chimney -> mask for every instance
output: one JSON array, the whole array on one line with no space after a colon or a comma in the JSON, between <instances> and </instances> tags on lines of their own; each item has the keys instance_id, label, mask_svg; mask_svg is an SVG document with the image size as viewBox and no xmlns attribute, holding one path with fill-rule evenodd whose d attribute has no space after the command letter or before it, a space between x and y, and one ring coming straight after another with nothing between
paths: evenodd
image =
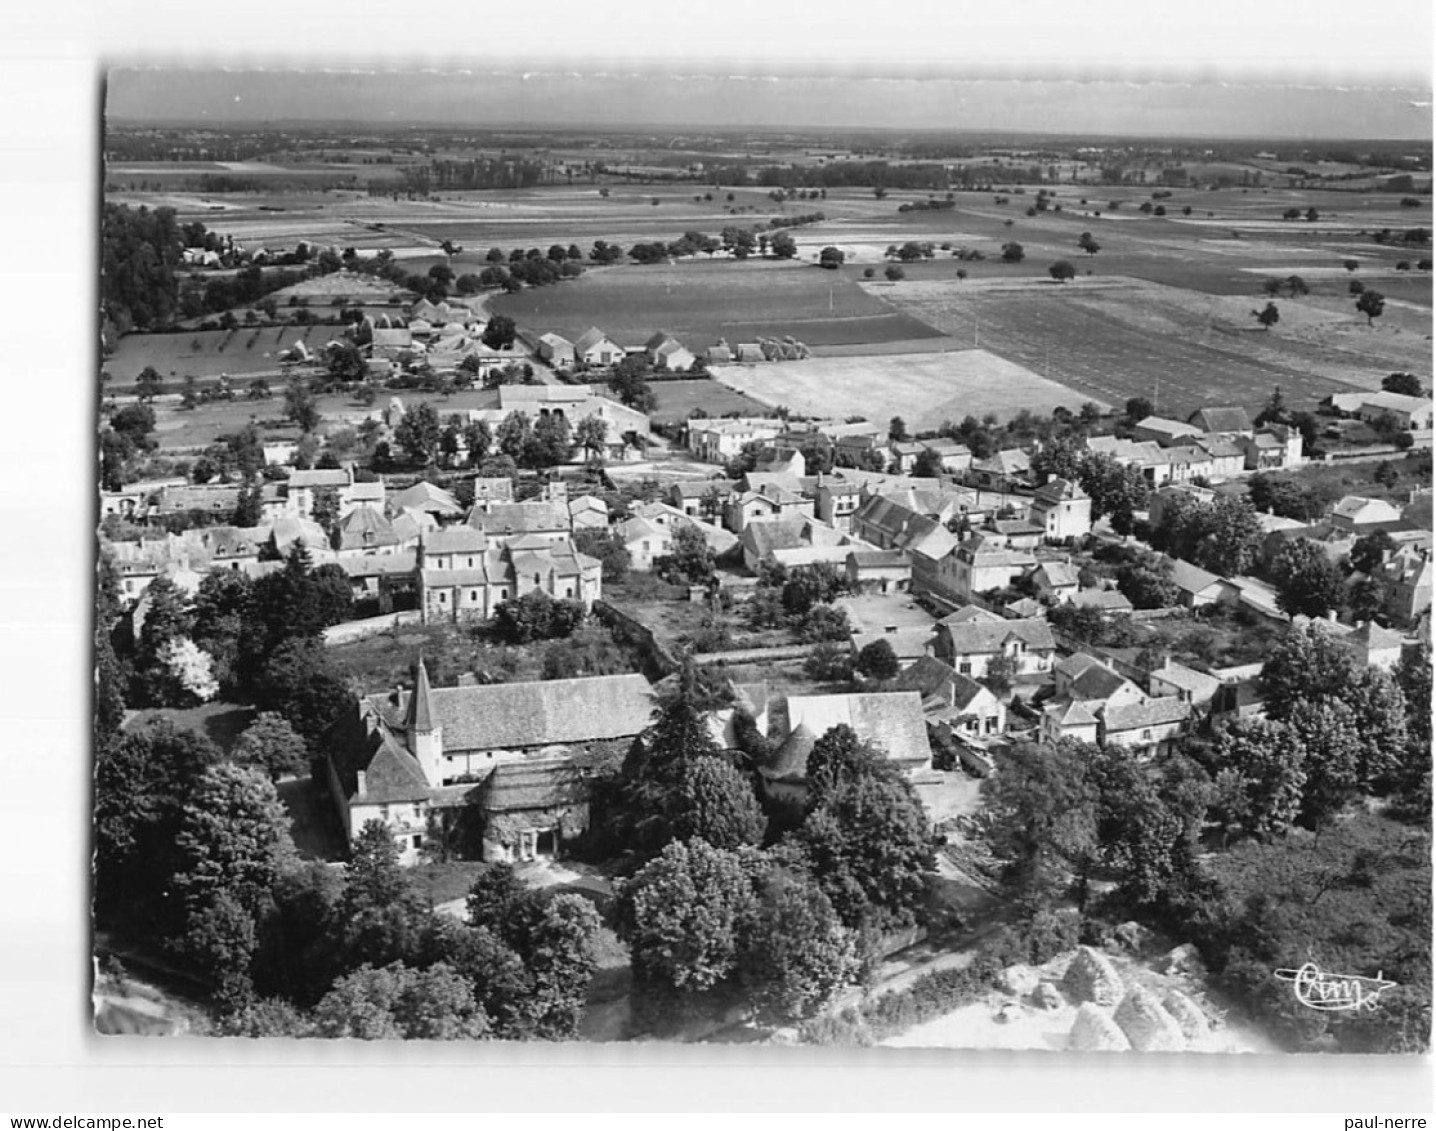
<instances>
[{"instance_id":1,"label":"chimney","mask_svg":"<svg viewBox=\"0 0 1436 1131\"><path fill-rule=\"evenodd\" d=\"M357 794L362 795L366 792L366 772L363 770L356 771L357 785Z\"/></svg>"}]
</instances>

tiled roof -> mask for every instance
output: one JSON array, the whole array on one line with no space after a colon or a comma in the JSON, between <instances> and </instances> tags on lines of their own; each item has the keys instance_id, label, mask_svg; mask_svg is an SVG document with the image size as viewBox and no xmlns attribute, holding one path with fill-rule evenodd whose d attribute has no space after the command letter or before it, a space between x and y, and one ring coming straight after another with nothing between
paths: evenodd
<instances>
[{"instance_id":1,"label":"tiled roof","mask_svg":"<svg viewBox=\"0 0 1436 1131\"><path fill-rule=\"evenodd\" d=\"M965 605L942 619L940 623L950 625L961 625L974 622L985 623L1002 623L1005 619L998 614L976 605Z\"/></svg>"},{"instance_id":2,"label":"tiled roof","mask_svg":"<svg viewBox=\"0 0 1436 1131\"><path fill-rule=\"evenodd\" d=\"M806 723L819 737L836 725L849 725L860 739L881 748L891 761L928 764L931 754L920 696L915 691L814 696L789 696L787 702L790 723L795 727Z\"/></svg>"},{"instance_id":3,"label":"tiled roof","mask_svg":"<svg viewBox=\"0 0 1436 1131\"><path fill-rule=\"evenodd\" d=\"M413 508L453 515L462 514L462 508L455 497L449 492L431 483L422 480L392 497L391 507L395 509Z\"/></svg>"},{"instance_id":4,"label":"tiled roof","mask_svg":"<svg viewBox=\"0 0 1436 1131\"><path fill-rule=\"evenodd\" d=\"M1400 633L1380 626L1371 621L1359 626L1347 639L1349 643L1367 652L1384 650L1402 647L1403 639Z\"/></svg>"},{"instance_id":5,"label":"tiled roof","mask_svg":"<svg viewBox=\"0 0 1436 1131\"><path fill-rule=\"evenodd\" d=\"M848 558L857 569L872 568L894 568L905 567L909 566L909 560L902 552L895 550L884 551L880 550L854 550L849 553Z\"/></svg>"},{"instance_id":6,"label":"tiled roof","mask_svg":"<svg viewBox=\"0 0 1436 1131\"><path fill-rule=\"evenodd\" d=\"M1040 564L1036 571L1052 589L1079 585L1079 569L1068 562L1047 561Z\"/></svg>"},{"instance_id":7,"label":"tiled roof","mask_svg":"<svg viewBox=\"0 0 1436 1131\"><path fill-rule=\"evenodd\" d=\"M396 553L340 558L337 563L351 578L370 576L388 576L412 573L416 567L416 554L412 551L403 551Z\"/></svg>"},{"instance_id":8,"label":"tiled roof","mask_svg":"<svg viewBox=\"0 0 1436 1131\"><path fill-rule=\"evenodd\" d=\"M1188 423L1150 415L1138 422L1137 427L1141 429L1172 437L1192 435L1203 430Z\"/></svg>"},{"instance_id":9,"label":"tiled roof","mask_svg":"<svg viewBox=\"0 0 1436 1131\"><path fill-rule=\"evenodd\" d=\"M1197 410L1187 420L1203 432L1237 433L1251 430L1253 426L1246 410L1240 407L1210 407Z\"/></svg>"},{"instance_id":10,"label":"tiled roof","mask_svg":"<svg viewBox=\"0 0 1436 1131\"><path fill-rule=\"evenodd\" d=\"M425 533L423 540L423 544L427 553L434 554L467 553L480 553L487 549L488 540L484 532L465 525L460 525Z\"/></svg>"},{"instance_id":11,"label":"tiled roof","mask_svg":"<svg viewBox=\"0 0 1436 1131\"><path fill-rule=\"evenodd\" d=\"M1107 707L1103 713L1104 728L1109 733L1182 722L1190 717L1191 705L1174 696L1152 698L1142 703Z\"/></svg>"},{"instance_id":12,"label":"tiled roof","mask_svg":"<svg viewBox=\"0 0 1436 1131\"><path fill-rule=\"evenodd\" d=\"M1151 674L1165 682L1181 689L1197 693L1204 693L1215 688L1221 681L1216 677L1185 666L1168 659L1163 667L1154 670Z\"/></svg>"},{"instance_id":13,"label":"tiled roof","mask_svg":"<svg viewBox=\"0 0 1436 1131\"><path fill-rule=\"evenodd\" d=\"M1111 611L1129 611L1133 609L1131 601L1118 590L1086 589L1072 595L1069 602L1078 607L1088 607Z\"/></svg>"},{"instance_id":14,"label":"tiled roof","mask_svg":"<svg viewBox=\"0 0 1436 1131\"><path fill-rule=\"evenodd\" d=\"M471 510L467 520L468 525L494 536L537 531L552 532L569 531L569 520L565 509L552 504L540 502L506 503L498 502L481 506L477 505Z\"/></svg>"},{"instance_id":15,"label":"tiled roof","mask_svg":"<svg viewBox=\"0 0 1436 1131\"><path fill-rule=\"evenodd\" d=\"M592 327L577 338L573 344L576 351L580 353L586 352L607 339L606 335L596 327Z\"/></svg>"},{"instance_id":16,"label":"tiled roof","mask_svg":"<svg viewBox=\"0 0 1436 1131\"><path fill-rule=\"evenodd\" d=\"M649 683L639 674L629 674L549 681L432 689L431 708L443 730L445 751L511 749L633 737L648 727L653 709ZM379 698L390 717L403 719L408 693Z\"/></svg>"},{"instance_id":17,"label":"tiled roof","mask_svg":"<svg viewBox=\"0 0 1436 1131\"><path fill-rule=\"evenodd\" d=\"M502 763L495 767L485 783L482 807L491 812L509 812L572 805L587 801L587 789L577 768L565 758Z\"/></svg>"},{"instance_id":18,"label":"tiled roof","mask_svg":"<svg viewBox=\"0 0 1436 1131\"><path fill-rule=\"evenodd\" d=\"M950 634L955 655L991 654L1001 650L1005 641L1013 637L1026 643L1028 649L1043 650L1056 649L1050 625L1044 618L1001 620L994 623L977 621L959 624L942 623L945 631Z\"/></svg>"},{"instance_id":19,"label":"tiled roof","mask_svg":"<svg viewBox=\"0 0 1436 1131\"><path fill-rule=\"evenodd\" d=\"M1221 580L1218 576L1202 569L1182 559L1172 559L1172 581L1179 589L1194 595L1201 592Z\"/></svg>"},{"instance_id":20,"label":"tiled roof","mask_svg":"<svg viewBox=\"0 0 1436 1131\"><path fill-rule=\"evenodd\" d=\"M375 507L367 506L356 507L339 522L340 549L344 550L393 544L398 541L392 524Z\"/></svg>"},{"instance_id":21,"label":"tiled roof","mask_svg":"<svg viewBox=\"0 0 1436 1131\"><path fill-rule=\"evenodd\" d=\"M1050 480L1034 493L1034 499L1050 504L1056 504L1066 500L1078 500L1090 497L1076 482L1061 477L1057 477Z\"/></svg>"},{"instance_id":22,"label":"tiled roof","mask_svg":"<svg viewBox=\"0 0 1436 1131\"><path fill-rule=\"evenodd\" d=\"M1030 470L1030 458L1027 452L1018 449L1000 451L986 459L973 462L972 466L975 470L1007 475L1019 474Z\"/></svg>"},{"instance_id":23,"label":"tiled roof","mask_svg":"<svg viewBox=\"0 0 1436 1131\"><path fill-rule=\"evenodd\" d=\"M988 690L979 682L958 672L949 665L933 656L923 656L915 661L886 685L893 691L917 691L926 703L935 698L940 699L942 706L963 710Z\"/></svg>"},{"instance_id":24,"label":"tiled roof","mask_svg":"<svg viewBox=\"0 0 1436 1131\"><path fill-rule=\"evenodd\" d=\"M290 488L346 487L350 485L350 478L348 473L340 469L315 469L311 470L297 470L291 473L287 481Z\"/></svg>"},{"instance_id":25,"label":"tiled roof","mask_svg":"<svg viewBox=\"0 0 1436 1131\"><path fill-rule=\"evenodd\" d=\"M1098 722L1096 716L1081 703L1070 699L1056 700L1044 709L1044 715L1052 717L1059 726L1066 727L1073 726L1094 725Z\"/></svg>"},{"instance_id":26,"label":"tiled roof","mask_svg":"<svg viewBox=\"0 0 1436 1131\"><path fill-rule=\"evenodd\" d=\"M759 771L766 779L778 781L801 782L806 779L807 760L819 736L805 723L800 722L792 730Z\"/></svg>"},{"instance_id":27,"label":"tiled roof","mask_svg":"<svg viewBox=\"0 0 1436 1131\"><path fill-rule=\"evenodd\" d=\"M421 572L421 584L426 589L437 589L461 586L497 584L508 581L508 571L495 555L486 555L483 559L483 564L477 567L458 569L426 569Z\"/></svg>"}]
</instances>

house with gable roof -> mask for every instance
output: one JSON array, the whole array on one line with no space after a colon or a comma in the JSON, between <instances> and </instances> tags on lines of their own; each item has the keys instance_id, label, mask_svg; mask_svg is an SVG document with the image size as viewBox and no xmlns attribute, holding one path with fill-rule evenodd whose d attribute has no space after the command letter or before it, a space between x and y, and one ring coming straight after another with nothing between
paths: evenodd
<instances>
[{"instance_id":1,"label":"house with gable roof","mask_svg":"<svg viewBox=\"0 0 1436 1131\"><path fill-rule=\"evenodd\" d=\"M1197 409L1188 418L1188 423L1192 425L1197 432L1204 434L1216 434L1230 439L1241 436L1251 436L1255 429L1246 409L1238 406L1214 406Z\"/></svg>"},{"instance_id":2,"label":"house with gable roof","mask_svg":"<svg viewBox=\"0 0 1436 1131\"><path fill-rule=\"evenodd\" d=\"M573 367L577 356L575 344L555 333L546 333L537 337L536 350L538 357L556 369L569 369Z\"/></svg>"},{"instance_id":3,"label":"house with gable roof","mask_svg":"<svg viewBox=\"0 0 1436 1131\"><path fill-rule=\"evenodd\" d=\"M916 660L885 686L891 691L916 691L922 698L923 711L929 725L941 725L953 733L975 739L999 735L1005 732L1007 725L1007 708L1000 698L979 682L958 672L949 665L933 656L925 656Z\"/></svg>"},{"instance_id":4,"label":"house with gable roof","mask_svg":"<svg viewBox=\"0 0 1436 1131\"><path fill-rule=\"evenodd\" d=\"M687 372L698 358L693 353L665 331L658 331L645 342L644 349L650 363L656 369L662 369L674 372Z\"/></svg>"},{"instance_id":5,"label":"house with gable roof","mask_svg":"<svg viewBox=\"0 0 1436 1131\"><path fill-rule=\"evenodd\" d=\"M761 791L771 800L799 806L807 801L807 759L817 741L836 726L849 726L860 740L872 745L912 783L921 800L926 789L941 779L931 768L932 756L920 694L914 691L804 696L787 696L785 700L768 702L761 727L774 749L769 760L758 767Z\"/></svg>"},{"instance_id":6,"label":"house with gable roof","mask_svg":"<svg viewBox=\"0 0 1436 1131\"><path fill-rule=\"evenodd\" d=\"M1139 441L1153 441L1164 447L1170 447L1179 444L1185 439L1200 435L1203 429L1191 424L1150 415L1136 424L1133 429L1133 438Z\"/></svg>"},{"instance_id":7,"label":"house with gable roof","mask_svg":"<svg viewBox=\"0 0 1436 1131\"><path fill-rule=\"evenodd\" d=\"M616 364L625 357L625 350L615 343L596 327L592 327L573 342L573 349L576 360L591 366L608 366Z\"/></svg>"},{"instance_id":8,"label":"house with gable roof","mask_svg":"<svg viewBox=\"0 0 1436 1131\"><path fill-rule=\"evenodd\" d=\"M1080 587L1079 569L1068 561L1042 561L1029 575L1038 595L1054 603L1064 603L1074 598Z\"/></svg>"},{"instance_id":9,"label":"house with gable roof","mask_svg":"<svg viewBox=\"0 0 1436 1131\"><path fill-rule=\"evenodd\" d=\"M1026 451L1019 449L1002 450L982 460L974 459L968 468L967 477L970 484L985 489L1006 491L1016 487L1032 487L1032 477L1030 457Z\"/></svg>"},{"instance_id":10,"label":"house with gable roof","mask_svg":"<svg viewBox=\"0 0 1436 1131\"><path fill-rule=\"evenodd\" d=\"M371 819L382 822L394 838L403 864L415 864L440 823L478 834L485 862L506 862L555 856L588 825L587 788L572 758L602 749L621 749L648 726L653 708L649 684L637 674L538 682L432 688L422 661L416 662L412 689L359 697L328 729L323 744L329 790L347 837L352 840Z\"/></svg>"},{"instance_id":11,"label":"house with gable roof","mask_svg":"<svg viewBox=\"0 0 1436 1131\"><path fill-rule=\"evenodd\" d=\"M1057 477L1050 480L1035 492L1029 503L1029 521L1043 530L1045 539L1054 540L1082 537L1091 532L1091 498L1075 481Z\"/></svg>"},{"instance_id":12,"label":"house with gable roof","mask_svg":"<svg viewBox=\"0 0 1436 1131\"><path fill-rule=\"evenodd\" d=\"M992 659L1000 655L1012 659L1020 676L1052 670L1056 646L1051 627L1044 618L982 620L947 617L937 623L932 653L964 675L980 680L984 676Z\"/></svg>"},{"instance_id":13,"label":"house with gable roof","mask_svg":"<svg viewBox=\"0 0 1436 1131\"><path fill-rule=\"evenodd\" d=\"M1176 697L1151 698L1137 704L1109 706L1101 712L1098 742L1105 746L1120 746L1133 750L1140 757L1151 757L1166 751L1186 729L1192 712L1191 704Z\"/></svg>"},{"instance_id":14,"label":"house with gable roof","mask_svg":"<svg viewBox=\"0 0 1436 1131\"><path fill-rule=\"evenodd\" d=\"M974 596L996 589L1005 588L1037 565L1035 557L1028 551L1007 548L983 533L974 533L959 543L939 561L935 588L938 595L965 603Z\"/></svg>"}]
</instances>

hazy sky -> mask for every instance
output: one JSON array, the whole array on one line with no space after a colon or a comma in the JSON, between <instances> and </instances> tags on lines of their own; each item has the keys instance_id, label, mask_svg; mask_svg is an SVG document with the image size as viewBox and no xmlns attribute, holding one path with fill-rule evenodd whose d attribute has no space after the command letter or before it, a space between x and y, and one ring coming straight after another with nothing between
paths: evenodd
<instances>
[{"instance_id":1,"label":"hazy sky","mask_svg":"<svg viewBox=\"0 0 1436 1131\"><path fill-rule=\"evenodd\" d=\"M561 124L938 128L1076 133L1421 138L1430 137L1430 94L1425 88L1246 79L1178 81L1144 78L881 78L852 74L743 76L632 70L584 74L565 70L434 72L117 69L110 74L106 112L117 119L201 120L215 123L291 119L546 125Z\"/></svg>"},{"instance_id":2,"label":"hazy sky","mask_svg":"<svg viewBox=\"0 0 1436 1131\"><path fill-rule=\"evenodd\" d=\"M135 27L129 5L99 9L111 73L107 112L117 118L235 121L308 119L474 123L943 128L1099 133L1424 138L1431 137L1432 3L1426 0L1219 0L911 0L885 6L870 0L625 0L612 6L577 0L443 6L422 18L354 12L347 18L287 0L251 0L242 19L223 14Z\"/></svg>"}]
</instances>

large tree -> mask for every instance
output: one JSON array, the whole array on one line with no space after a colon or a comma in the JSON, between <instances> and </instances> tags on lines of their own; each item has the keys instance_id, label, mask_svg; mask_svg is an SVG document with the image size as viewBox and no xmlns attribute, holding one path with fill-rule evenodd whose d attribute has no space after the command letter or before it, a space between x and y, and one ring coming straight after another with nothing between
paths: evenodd
<instances>
[{"instance_id":1,"label":"large tree","mask_svg":"<svg viewBox=\"0 0 1436 1131\"><path fill-rule=\"evenodd\" d=\"M1305 630L1291 630L1271 649L1260 676L1266 713L1271 719L1284 720L1298 701L1342 697L1357 680L1359 667L1352 653L1334 634L1309 626Z\"/></svg>"},{"instance_id":2,"label":"large tree","mask_svg":"<svg viewBox=\"0 0 1436 1131\"><path fill-rule=\"evenodd\" d=\"M651 1003L676 1003L731 988L738 972L746 938L758 906L753 880L760 863L756 855L720 850L700 839L673 842L622 886L619 907L619 933L629 946L635 985Z\"/></svg>"},{"instance_id":3,"label":"large tree","mask_svg":"<svg viewBox=\"0 0 1436 1131\"><path fill-rule=\"evenodd\" d=\"M759 886L758 903L744 946L741 976L758 1011L779 1023L793 1023L816 1015L855 977L858 965L854 933L845 927L822 888L804 872L775 867Z\"/></svg>"},{"instance_id":4,"label":"large tree","mask_svg":"<svg viewBox=\"0 0 1436 1131\"><path fill-rule=\"evenodd\" d=\"M755 846L761 842L766 825L751 782L722 757L701 757L688 760L681 771L672 805L671 832L679 840L701 839L719 849L736 849L746 845Z\"/></svg>"},{"instance_id":5,"label":"large tree","mask_svg":"<svg viewBox=\"0 0 1436 1131\"><path fill-rule=\"evenodd\" d=\"M485 326L481 339L484 345L491 349L500 350L511 348L518 332L514 319L502 314L491 314Z\"/></svg>"},{"instance_id":6,"label":"large tree","mask_svg":"<svg viewBox=\"0 0 1436 1131\"><path fill-rule=\"evenodd\" d=\"M378 969L367 965L340 979L315 1008L314 1018L317 1034L330 1038L444 1040L481 1039L489 1034L489 1019L475 998L472 982L442 962L421 970L396 962Z\"/></svg>"},{"instance_id":7,"label":"large tree","mask_svg":"<svg viewBox=\"0 0 1436 1131\"><path fill-rule=\"evenodd\" d=\"M702 530L690 523L677 524L670 545L670 553L659 557L653 563L654 571L666 580L676 584L705 584L715 576L714 555Z\"/></svg>"},{"instance_id":8,"label":"large tree","mask_svg":"<svg viewBox=\"0 0 1436 1131\"><path fill-rule=\"evenodd\" d=\"M1359 793L1361 785L1362 744L1356 717L1351 708L1339 699L1329 698L1316 701L1300 701L1293 706L1288 717L1288 724L1304 746L1306 779L1302 794L1301 821L1310 827L1318 829L1334 820Z\"/></svg>"},{"instance_id":9,"label":"large tree","mask_svg":"<svg viewBox=\"0 0 1436 1131\"><path fill-rule=\"evenodd\" d=\"M265 661L257 681L256 700L261 709L276 712L285 718L310 745L311 751L318 751L322 735L335 719L353 700L348 678L321 642L312 638L297 638L282 643Z\"/></svg>"},{"instance_id":10,"label":"large tree","mask_svg":"<svg viewBox=\"0 0 1436 1131\"><path fill-rule=\"evenodd\" d=\"M411 463L418 466L426 466L435 460L439 454L443 432L443 424L436 409L428 401L418 403L406 411L394 430L394 439L403 450Z\"/></svg>"},{"instance_id":11,"label":"large tree","mask_svg":"<svg viewBox=\"0 0 1436 1131\"><path fill-rule=\"evenodd\" d=\"M927 896L927 877L934 864L927 817L910 783L901 777L875 773L864 773L840 782L823 797L791 839L811 863L814 876L845 923L853 928L867 923L877 927L908 924Z\"/></svg>"},{"instance_id":12,"label":"large tree","mask_svg":"<svg viewBox=\"0 0 1436 1131\"><path fill-rule=\"evenodd\" d=\"M1107 515L1114 531L1123 536L1130 534L1134 524L1134 512L1146 505L1150 488L1139 468L1122 464L1109 454L1104 453L1089 457L1082 466L1079 483L1091 498L1091 512L1094 520Z\"/></svg>"},{"instance_id":13,"label":"large tree","mask_svg":"<svg viewBox=\"0 0 1436 1131\"><path fill-rule=\"evenodd\" d=\"M1216 812L1223 821L1249 835L1267 839L1285 831L1298 815L1306 782L1306 750L1299 734L1283 723L1257 718L1237 720L1217 729L1211 743L1211 765L1214 775Z\"/></svg>"},{"instance_id":14,"label":"large tree","mask_svg":"<svg viewBox=\"0 0 1436 1131\"><path fill-rule=\"evenodd\" d=\"M103 919L137 917L164 931L173 923L176 907L170 891L170 879L177 867L176 842L184 811L206 770L219 761L219 750L209 739L164 719L108 737L96 750L94 819L97 911Z\"/></svg>"},{"instance_id":15,"label":"large tree","mask_svg":"<svg viewBox=\"0 0 1436 1131\"><path fill-rule=\"evenodd\" d=\"M282 715L272 712L261 712L246 729L235 746L234 755L236 761L265 773L274 781L305 771L308 765L308 749L303 738Z\"/></svg>"},{"instance_id":16,"label":"large tree","mask_svg":"<svg viewBox=\"0 0 1436 1131\"><path fill-rule=\"evenodd\" d=\"M1002 862L1005 886L1020 902L1034 908L1052 900L1077 876L1085 875L1096 846L1096 798L1085 768L1093 753L1089 747L1066 741L1050 746L1019 742L1004 757L1002 772L983 780L982 794L989 818L984 835L995 858Z\"/></svg>"},{"instance_id":17,"label":"large tree","mask_svg":"<svg viewBox=\"0 0 1436 1131\"><path fill-rule=\"evenodd\" d=\"M175 839L176 867L173 882L183 908L184 928L175 948L215 983L222 1008L234 1009L248 1002L251 990L251 965L255 944L255 920L282 870L294 858L287 814L268 778L243 767L221 763L205 769L184 807Z\"/></svg>"},{"instance_id":18,"label":"large tree","mask_svg":"<svg viewBox=\"0 0 1436 1131\"><path fill-rule=\"evenodd\" d=\"M1341 571L1318 544L1303 537L1289 540L1272 562L1271 573L1276 592L1278 607L1287 614L1321 618L1341 605L1345 591Z\"/></svg>"}]
</instances>

